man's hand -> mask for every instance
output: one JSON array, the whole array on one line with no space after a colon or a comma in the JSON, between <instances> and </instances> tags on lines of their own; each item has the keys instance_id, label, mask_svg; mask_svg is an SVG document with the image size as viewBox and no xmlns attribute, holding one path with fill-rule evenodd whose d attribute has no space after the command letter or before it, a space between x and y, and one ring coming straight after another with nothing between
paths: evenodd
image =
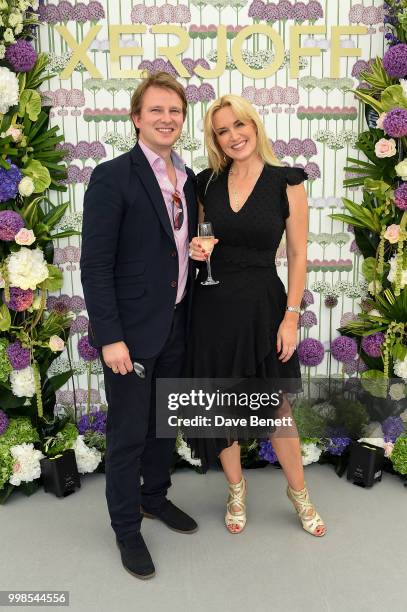
<instances>
[{"instance_id":1,"label":"man's hand","mask_svg":"<svg viewBox=\"0 0 407 612\"><path fill-rule=\"evenodd\" d=\"M127 345L122 341L102 346L102 353L105 364L112 369L113 373L119 373L124 375L133 370L133 365L130 359L129 351Z\"/></svg>"}]
</instances>

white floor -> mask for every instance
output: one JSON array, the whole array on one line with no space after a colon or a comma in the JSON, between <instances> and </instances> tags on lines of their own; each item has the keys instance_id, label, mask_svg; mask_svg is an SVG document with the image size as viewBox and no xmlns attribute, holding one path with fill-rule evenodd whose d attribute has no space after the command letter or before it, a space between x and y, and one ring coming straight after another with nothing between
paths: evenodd
<instances>
[{"instance_id":1,"label":"white floor","mask_svg":"<svg viewBox=\"0 0 407 612\"><path fill-rule=\"evenodd\" d=\"M81 489L65 499L59 499L40 490L30 498L15 493L0 510L1 590L70 590L70 610L77 612L165 612L238 612L267 611L282 612L405 611L407 606L406 556L407 546L406 512L407 506L407 489L397 477L385 474L381 483L365 490L337 477L331 466L315 464L306 468L306 479L314 501L328 526L328 534L322 539L315 538L303 531L285 492L285 481L282 471L271 467L246 471L249 485L248 524L244 534L230 536L222 524L226 491L222 473L215 470L204 476L188 470L175 472L169 497L198 520L200 528L196 534L184 535L173 532L157 521L145 519L142 530L157 569L155 579L144 582L132 577L122 567L109 521L104 494L104 475L88 475L83 477ZM65 608L49 607L49 611Z\"/></svg>"}]
</instances>

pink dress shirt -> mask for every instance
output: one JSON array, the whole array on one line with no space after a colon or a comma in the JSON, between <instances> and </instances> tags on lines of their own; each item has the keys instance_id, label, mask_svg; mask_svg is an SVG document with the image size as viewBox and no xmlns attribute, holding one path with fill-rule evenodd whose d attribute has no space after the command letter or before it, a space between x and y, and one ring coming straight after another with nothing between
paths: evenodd
<instances>
[{"instance_id":1,"label":"pink dress shirt","mask_svg":"<svg viewBox=\"0 0 407 612\"><path fill-rule=\"evenodd\" d=\"M182 201L184 217L182 227L178 230L174 230L173 224L172 195L174 192L174 188L169 178L167 173L165 160L159 155L153 151L139 138L138 142L149 163L153 170L162 192L172 228L178 254L178 281L176 303L179 303L184 296L188 275L189 253L188 218L187 208L185 195L183 191L187 176L185 169L185 164L180 156L174 151L171 152L171 157L174 167L176 175L176 187Z\"/></svg>"}]
</instances>

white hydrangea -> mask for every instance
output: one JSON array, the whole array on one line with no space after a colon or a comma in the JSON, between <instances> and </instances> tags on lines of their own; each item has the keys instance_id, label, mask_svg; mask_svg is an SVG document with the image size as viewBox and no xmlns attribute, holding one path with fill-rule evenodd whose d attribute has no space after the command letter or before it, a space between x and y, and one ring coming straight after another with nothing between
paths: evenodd
<instances>
[{"instance_id":1,"label":"white hydrangea","mask_svg":"<svg viewBox=\"0 0 407 612\"><path fill-rule=\"evenodd\" d=\"M19 251L11 254L8 259L8 269L10 284L12 286L18 287L25 290L30 289L34 289L49 276L48 268L41 249L30 249L26 247L22 247Z\"/></svg>"},{"instance_id":2,"label":"white hydrangea","mask_svg":"<svg viewBox=\"0 0 407 612\"><path fill-rule=\"evenodd\" d=\"M403 361L399 360L396 360L394 364L394 372L398 377L403 378L407 383L407 356Z\"/></svg>"},{"instance_id":3,"label":"white hydrangea","mask_svg":"<svg viewBox=\"0 0 407 612\"><path fill-rule=\"evenodd\" d=\"M19 87L18 80L15 74L6 67L0 67L0 113L4 114L8 112L9 108L18 104L19 98Z\"/></svg>"},{"instance_id":4,"label":"white hydrangea","mask_svg":"<svg viewBox=\"0 0 407 612\"><path fill-rule=\"evenodd\" d=\"M13 446L10 448L10 452L14 459L13 469L13 473L9 480L10 484L18 486L23 482L30 482L40 477L41 473L40 461L44 456L41 451L35 449L33 443L21 443L23 444Z\"/></svg>"},{"instance_id":5,"label":"white hydrangea","mask_svg":"<svg viewBox=\"0 0 407 612\"><path fill-rule=\"evenodd\" d=\"M13 394L18 397L32 397L35 392L35 383L34 372L33 367L29 366L25 368L18 370L13 370L10 374L10 380Z\"/></svg>"},{"instance_id":6,"label":"white hydrangea","mask_svg":"<svg viewBox=\"0 0 407 612\"><path fill-rule=\"evenodd\" d=\"M396 260L396 256L393 256L389 261L390 266L390 270L387 279L392 283L394 283L396 278L396 269L397 265ZM403 269L402 271L400 284L400 288L403 289L407 284L407 269Z\"/></svg>"},{"instance_id":7,"label":"white hydrangea","mask_svg":"<svg viewBox=\"0 0 407 612\"><path fill-rule=\"evenodd\" d=\"M93 447L89 447L85 444L83 435L78 435L78 436L72 448L74 449L75 453L76 461L78 469L78 472L82 474L94 472L100 462L102 458L100 451Z\"/></svg>"},{"instance_id":8,"label":"white hydrangea","mask_svg":"<svg viewBox=\"0 0 407 612\"><path fill-rule=\"evenodd\" d=\"M14 33L10 27L9 27L7 28L6 28L3 34L4 41L8 43L14 43L15 41Z\"/></svg>"},{"instance_id":9,"label":"white hydrangea","mask_svg":"<svg viewBox=\"0 0 407 612\"><path fill-rule=\"evenodd\" d=\"M177 452L180 456L191 465L201 467L201 460L192 458L191 450L186 443L184 439L180 436L178 436L177 443Z\"/></svg>"},{"instance_id":10,"label":"white hydrangea","mask_svg":"<svg viewBox=\"0 0 407 612\"><path fill-rule=\"evenodd\" d=\"M405 385L402 383L395 383L390 386L389 393L391 399L395 401L399 401L405 397L406 395Z\"/></svg>"},{"instance_id":11,"label":"white hydrangea","mask_svg":"<svg viewBox=\"0 0 407 612\"><path fill-rule=\"evenodd\" d=\"M305 466L318 461L322 451L317 445L316 443L301 443L301 448L302 462L303 466Z\"/></svg>"},{"instance_id":12,"label":"white hydrangea","mask_svg":"<svg viewBox=\"0 0 407 612\"><path fill-rule=\"evenodd\" d=\"M11 27L15 29L18 25L22 24L23 20L22 14L18 12L13 12L9 14L8 22L10 26Z\"/></svg>"}]
</instances>

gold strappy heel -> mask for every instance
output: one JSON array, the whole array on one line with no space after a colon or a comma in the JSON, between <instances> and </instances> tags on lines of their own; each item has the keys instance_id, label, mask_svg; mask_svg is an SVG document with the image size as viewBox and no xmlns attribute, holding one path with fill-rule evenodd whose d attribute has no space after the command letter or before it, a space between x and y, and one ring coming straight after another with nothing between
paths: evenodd
<instances>
[{"instance_id":1,"label":"gold strappy heel","mask_svg":"<svg viewBox=\"0 0 407 612\"><path fill-rule=\"evenodd\" d=\"M246 524L246 507L245 502L247 490L247 485L246 480L242 477L241 481L236 484L229 483L229 494L227 502L225 518L225 523L226 527L230 533L234 534L242 532ZM239 529L233 529L234 524ZM234 510L233 507L238 507L238 510Z\"/></svg>"},{"instance_id":2,"label":"gold strappy heel","mask_svg":"<svg viewBox=\"0 0 407 612\"><path fill-rule=\"evenodd\" d=\"M303 527L306 531L317 537L322 537L326 532L326 528L322 519L316 510L315 506L311 503L308 490L306 486L302 489L297 491L293 489L288 485L287 488L287 495L292 502L297 512ZM318 534L318 527L320 532Z\"/></svg>"}]
</instances>

